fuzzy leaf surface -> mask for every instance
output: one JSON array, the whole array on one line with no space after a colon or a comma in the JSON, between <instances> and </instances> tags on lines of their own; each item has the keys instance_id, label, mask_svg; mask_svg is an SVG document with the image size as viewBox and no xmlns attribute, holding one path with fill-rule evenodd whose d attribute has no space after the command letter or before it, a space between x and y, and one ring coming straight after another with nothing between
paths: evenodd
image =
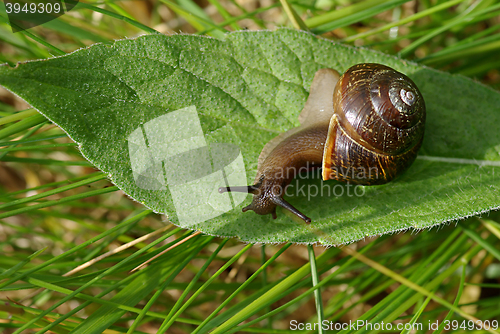
<instances>
[{"instance_id":1,"label":"fuzzy leaf surface","mask_svg":"<svg viewBox=\"0 0 500 334\"><path fill-rule=\"evenodd\" d=\"M223 40L189 35L149 35L115 42L110 45L97 44L62 57L20 64L15 68L0 66L0 84L19 96L60 127L76 142L85 158L107 174L112 182L134 199L157 212L166 214L172 222L183 227L218 236L237 237L246 242L277 243L288 241L302 243L344 244L367 237L414 228L421 229L497 209L500 205L500 133L496 126L500 121L500 93L469 79L437 71L370 50L353 48L322 39L304 32L282 29L273 32L265 31L228 33ZM147 133L147 123L180 110L195 110L207 145L226 143L239 148L245 167L247 184L253 184L259 154L265 144L280 133L298 125L298 116L306 101L314 74L320 68L333 68L341 73L355 63L374 62L387 65L408 75L421 90L427 105L427 118L424 142L418 158L408 171L394 181L384 185L356 188L333 181L322 182L319 178L299 179L292 183L293 195L286 199L312 219L311 226L297 223L278 208L278 219L240 210L251 202L251 195L245 196L243 202L222 215L197 223L183 223L177 213L184 200L191 200L185 192L175 192L166 186L148 190L139 185L131 161L130 137L138 128ZM210 165L200 164L201 168L192 172L194 180L211 173ZM181 163L177 167L181 178L183 167ZM187 128L177 133L192 131Z\"/></svg>"}]
</instances>

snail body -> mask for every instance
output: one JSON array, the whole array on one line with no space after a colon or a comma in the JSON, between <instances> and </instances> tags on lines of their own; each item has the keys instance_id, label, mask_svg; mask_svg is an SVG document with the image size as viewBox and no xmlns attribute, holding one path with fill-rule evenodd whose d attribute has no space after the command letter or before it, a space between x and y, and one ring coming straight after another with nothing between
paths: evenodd
<instances>
[{"instance_id":1,"label":"snail body","mask_svg":"<svg viewBox=\"0 0 500 334\"><path fill-rule=\"evenodd\" d=\"M281 134L266 144L259 157L255 184L250 186L220 188L219 192L232 191L248 192L254 194L253 202L242 211L252 210L261 215L270 214L276 219L276 207L280 206L288 210L308 223L312 220L283 199L284 190L302 168L322 167L322 180L336 179L340 181L363 185L373 185L386 183L392 180L408 168L414 161L423 139L425 120L425 104L421 94L413 81L403 74L383 65L369 63L356 65L350 68L340 77L339 73L331 69L322 69L316 72L310 90L310 95L299 117L300 126Z\"/></svg>"}]
</instances>

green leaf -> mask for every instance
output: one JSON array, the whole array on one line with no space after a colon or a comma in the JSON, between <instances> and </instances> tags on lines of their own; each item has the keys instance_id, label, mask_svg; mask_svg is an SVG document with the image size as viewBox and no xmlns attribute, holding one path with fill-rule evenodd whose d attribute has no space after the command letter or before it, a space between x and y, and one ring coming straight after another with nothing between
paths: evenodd
<instances>
[{"instance_id":1,"label":"green leaf","mask_svg":"<svg viewBox=\"0 0 500 334\"><path fill-rule=\"evenodd\" d=\"M78 144L83 155L131 197L157 212L164 213L177 225L209 234L228 237L235 236L247 242L277 243L286 241L308 243L343 244L366 237L414 228L421 229L499 208L499 168L500 134L494 125L500 123L500 93L466 78L441 72L373 51L340 45L305 32L281 29L274 32L263 31L228 33L224 40L190 35L150 35L118 41L111 45L98 44L62 57L20 64L14 69L7 66L0 67L0 84L18 95L63 129ZM415 81L423 94L427 107L427 123L423 146L416 161L409 170L396 180L385 185L355 188L337 182L314 179L299 179L292 189L304 190L287 199L313 220L310 226L296 223L279 209L277 220L250 212L242 213L240 209L251 201L251 195L208 192L209 203L197 203L196 190L206 189L205 178L212 185L220 181L209 178L231 162L224 172L231 185L254 183L257 156L268 141L280 133L298 125L297 117L305 102L315 71L327 67L343 72L355 63L374 62L385 64L405 73ZM199 123L182 123L191 116L199 118ZM149 171L137 171L141 164L145 166L152 160ZM223 214L203 221L196 221L227 211ZM184 162L175 159L184 151ZM238 168L245 165L246 177ZM218 160L224 152L228 156Z\"/></svg>"}]
</instances>

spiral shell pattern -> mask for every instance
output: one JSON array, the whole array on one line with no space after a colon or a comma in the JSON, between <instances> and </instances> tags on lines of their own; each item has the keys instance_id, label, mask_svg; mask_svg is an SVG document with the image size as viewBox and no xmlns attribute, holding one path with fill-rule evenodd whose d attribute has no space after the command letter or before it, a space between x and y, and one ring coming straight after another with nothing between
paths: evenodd
<instances>
[{"instance_id":1,"label":"spiral shell pattern","mask_svg":"<svg viewBox=\"0 0 500 334\"><path fill-rule=\"evenodd\" d=\"M330 122L328 138L324 148L323 171L323 179L333 179L360 184L378 184L388 182L408 168L414 160L423 138L425 121L425 104L422 96L414 82L405 75L384 65L367 63L356 65L347 70L338 81L334 91L334 114Z\"/></svg>"}]
</instances>

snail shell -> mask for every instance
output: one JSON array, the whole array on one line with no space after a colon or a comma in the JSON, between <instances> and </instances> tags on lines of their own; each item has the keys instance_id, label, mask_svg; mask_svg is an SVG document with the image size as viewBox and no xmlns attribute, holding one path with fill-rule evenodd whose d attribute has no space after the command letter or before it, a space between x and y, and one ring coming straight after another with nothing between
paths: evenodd
<instances>
[{"instance_id":1,"label":"snail shell","mask_svg":"<svg viewBox=\"0 0 500 334\"><path fill-rule=\"evenodd\" d=\"M280 206L290 211L308 223L310 219L282 198L285 189L302 167L322 167L323 180L335 179L340 181L366 185L382 184L390 181L407 169L415 159L423 139L425 120L425 104L421 94L413 81L403 74L389 67L379 64L366 63L356 65L350 68L339 78L339 73L331 69L321 69L315 74L308 99L299 117L300 126L278 136L265 145L258 159L258 170L254 186L220 188L219 192L232 191L242 191L254 194L253 202L242 211L252 210L259 214L271 214L276 219L276 207Z\"/></svg>"},{"instance_id":2,"label":"snail shell","mask_svg":"<svg viewBox=\"0 0 500 334\"><path fill-rule=\"evenodd\" d=\"M352 67L340 78L334 90L333 105L334 113L331 120L323 158L323 180L334 179L341 181L369 185L387 183L409 167L416 157L423 138L425 121L425 104L417 87L408 77L386 66L378 64L360 64ZM342 173L353 170L361 172L353 174L363 176L358 179L352 177L353 173Z\"/></svg>"}]
</instances>

